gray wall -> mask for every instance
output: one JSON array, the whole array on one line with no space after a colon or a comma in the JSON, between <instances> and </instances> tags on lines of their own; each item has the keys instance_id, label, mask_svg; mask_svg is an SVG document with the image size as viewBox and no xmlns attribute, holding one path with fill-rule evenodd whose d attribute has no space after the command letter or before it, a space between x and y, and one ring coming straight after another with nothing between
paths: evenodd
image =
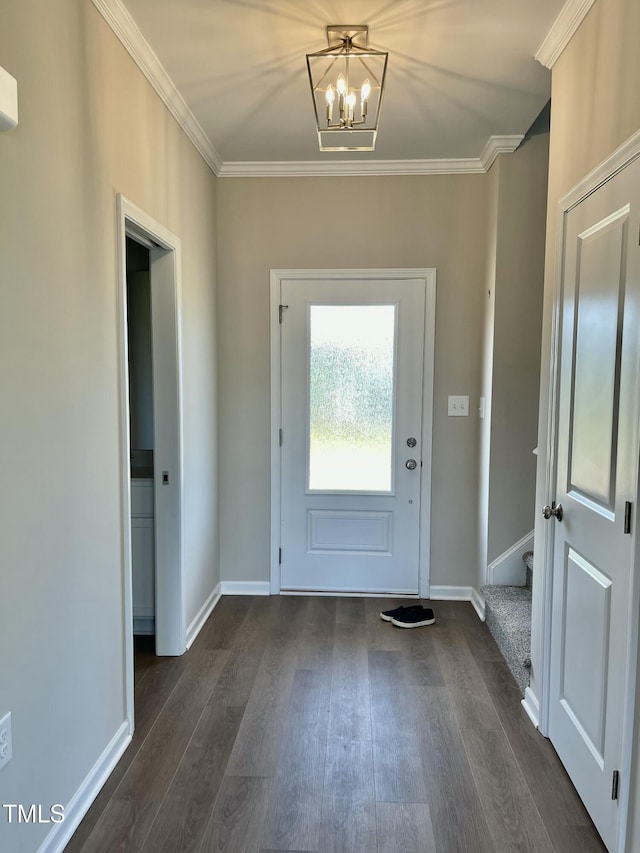
<instances>
[{"instance_id":1,"label":"gray wall","mask_svg":"<svg viewBox=\"0 0 640 853\"><path fill-rule=\"evenodd\" d=\"M431 584L480 587L488 563L533 529L538 391L548 136L532 138L514 155L501 155L488 175L420 177L224 179L218 185L221 490L221 574L226 581L267 581L270 507L269 434L269 272L270 268L437 267L436 347L431 560ZM447 418L447 395L470 394L470 418ZM478 420L479 394L487 396L487 419ZM358 203L340 203L351 195Z\"/></svg>"},{"instance_id":2,"label":"gray wall","mask_svg":"<svg viewBox=\"0 0 640 853\"><path fill-rule=\"evenodd\" d=\"M487 563L492 562L534 529L536 459L532 452L537 443L540 350L544 275L544 256L549 135L543 134L526 140L513 155L500 158L497 221L496 263L492 297L494 306L491 401Z\"/></svg>"},{"instance_id":3,"label":"gray wall","mask_svg":"<svg viewBox=\"0 0 640 853\"><path fill-rule=\"evenodd\" d=\"M268 580L270 498L269 281L270 268L336 268L437 267L435 405L433 455L432 584L472 585L477 552L478 436L477 401L480 377L480 358L487 244L486 233L487 179L486 175L412 177L223 179L218 186L218 271L219 339L221 530L221 571L224 581ZM447 394L470 394L472 415L468 418L447 418Z\"/></svg>"},{"instance_id":4,"label":"gray wall","mask_svg":"<svg viewBox=\"0 0 640 853\"><path fill-rule=\"evenodd\" d=\"M0 714L13 713L14 759L0 774L0 802L67 804L125 719L119 386L115 195L121 192L182 239L183 292L185 563L185 623L189 623L218 581L217 534L215 278L215 179L89 0L24 0L1 4L0 62L18 81L21 120L16 130L0 134L0 433L0 573L2 584ZM36 850L50 827L43 825L10 825L0 819L0 849L17 853Z\"/></svg>"},{"instance_id":5,"label":"gray wall","mask_svg":"<svg viewBox=\"0 0 640 853\"><path fill-rule=\"evenodd\" d=\"M487 580L487 567L533 530L535 515L535 457L532 452L537 442L541 321L544 277L544 254L549 133L545 133L524 141L516 153L499 157L488 173L487 236L487 263L482 317L483 339L480 396L485 397L485 419L480 421L478 459L479 470L478 517L478 561L474 584L478 590Z\"/></svg>"}]
</instances>

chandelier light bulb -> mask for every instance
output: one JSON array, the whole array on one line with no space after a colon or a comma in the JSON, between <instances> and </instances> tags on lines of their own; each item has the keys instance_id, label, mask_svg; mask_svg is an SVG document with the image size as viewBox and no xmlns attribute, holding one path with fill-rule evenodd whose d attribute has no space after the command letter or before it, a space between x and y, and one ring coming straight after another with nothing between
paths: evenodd
<instances>
[{"instance_id":1,"label":"chandelier light bulb","mask_svg":"<svg viewBox=\"0 0 640 853\"><path fill-rule=\"evenodd\" d=\"M330 83L325 94L326 99L327 119L327 123L330 124L332 120L333 116L333 107L335 100L336 95L332 85Z\"/></svg>"},{"instance_id":2,"label":"chandelier light bulb","mask_svg":"<svg viewBox=\"0 0 640 853\"><path fill-rule=\"evenodd\" d=\"M347 94L347 89L346 80L342 72L338 75L336 87L339 95L344 96Z\"/></svg>"},{"instance_id":3,"label":"chandelier light bulb","mask_svg":"<svg viewBox=\"0 0 640 853\"><path fill-rule=\"evenodd\" d=\"M369 98L371 91L371 86L369 78L367 78L362 82L361 93L361 101L366 102Z\"/></svg>"},{"instance_id":4,"label":"chandelier light bulb","mask_svg":"<svg viewBox=\"0 0 640 853\"><path fill-rule=\"evenodd\" d=\"M357 99L356 94L354 90L350 90L348 94L346 99L347 103L347 118L348 126L351 127L353 122L354 116L354 110L356 103Z\"/></svg>"}]
</instances>

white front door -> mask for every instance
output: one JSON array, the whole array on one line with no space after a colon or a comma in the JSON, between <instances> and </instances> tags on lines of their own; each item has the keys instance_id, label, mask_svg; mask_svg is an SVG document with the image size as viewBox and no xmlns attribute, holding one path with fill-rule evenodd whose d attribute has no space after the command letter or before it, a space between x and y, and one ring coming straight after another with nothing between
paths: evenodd
<instances>
[{"instance_id":1,"label":"white front door","mask_svg":"<svg viewBox=\"0 0 640 853\"><path fill-rule=\"evenodd\" d=\"M284 591L307 591L418 594L419 584L422 437L425 306L425 278L408 280L318 279L284 280L281 284L282 323L281 328L281 545L280 588Z\"/></svg>"},{"instance_id":2,"label":"white front door","mask_svg":"<svg viewBox=\"0 0 640 853\"><path fill-rule=\"evenodd\" d=\"M551 516L554 540L549 736L609 850L615 850L619 810L613 775L622 768L622 743L632 623L638 615L630 613L634 523L638 468L640 286L640 161L636 161L566 214L560 327L561 335L558 409L556 502L562 506L563 517ZM629 780L621 779L619 790L628 790Z\"/></svg>"}]
</instances>

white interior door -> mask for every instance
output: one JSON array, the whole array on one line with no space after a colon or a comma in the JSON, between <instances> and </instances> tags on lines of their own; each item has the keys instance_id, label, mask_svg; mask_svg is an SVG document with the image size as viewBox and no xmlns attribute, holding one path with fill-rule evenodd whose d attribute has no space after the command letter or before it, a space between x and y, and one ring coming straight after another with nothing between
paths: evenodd
<instances>
[{"instance_id":1,"label":"white interior door","mask_svg":"<svg viewBox=\"0 0 640 853\"><path fill-rule=\"evenodd\" d=\"M281 287L282 319L281 330L281 590L417 594L419 589L419 565L425 299L425 280L317 280L283 280Z\"/></svg>"},{"instance_id":2,"label":"white interior door","mask_svg":"<svg viewBox=\"0 0 640 853\"><path fill-rule=\"evenodd\" d=\"M630 613L633 548L629 511L636 499L638 466L640 282L640 161L635 162L566 214L561 319L556 500L563 507L563 517L552 516L548 522L554 525L553 587L549 735L609 850L615 850L619 808L612 785L615 772L620 770L632 622L638 615Z\"/></svg>"}]
</instances>

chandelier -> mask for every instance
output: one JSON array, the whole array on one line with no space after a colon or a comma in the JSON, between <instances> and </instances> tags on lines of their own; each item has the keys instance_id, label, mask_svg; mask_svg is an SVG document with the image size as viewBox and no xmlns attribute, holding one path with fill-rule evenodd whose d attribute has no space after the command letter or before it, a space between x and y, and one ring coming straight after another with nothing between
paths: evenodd
<instances>
[{"instance_id":1,"label":"chandelier","mask_svg":"<svg viewBox=\"0 0 640 853\"><path fill-rule=\"evenodd\" d=\"M375 147L387 65L388 54L368 47L368 26L331 25L326 27L328 48L306 55L307 65L314 106L320 151L373 151Z\"/></svg>"}]
</instances>

